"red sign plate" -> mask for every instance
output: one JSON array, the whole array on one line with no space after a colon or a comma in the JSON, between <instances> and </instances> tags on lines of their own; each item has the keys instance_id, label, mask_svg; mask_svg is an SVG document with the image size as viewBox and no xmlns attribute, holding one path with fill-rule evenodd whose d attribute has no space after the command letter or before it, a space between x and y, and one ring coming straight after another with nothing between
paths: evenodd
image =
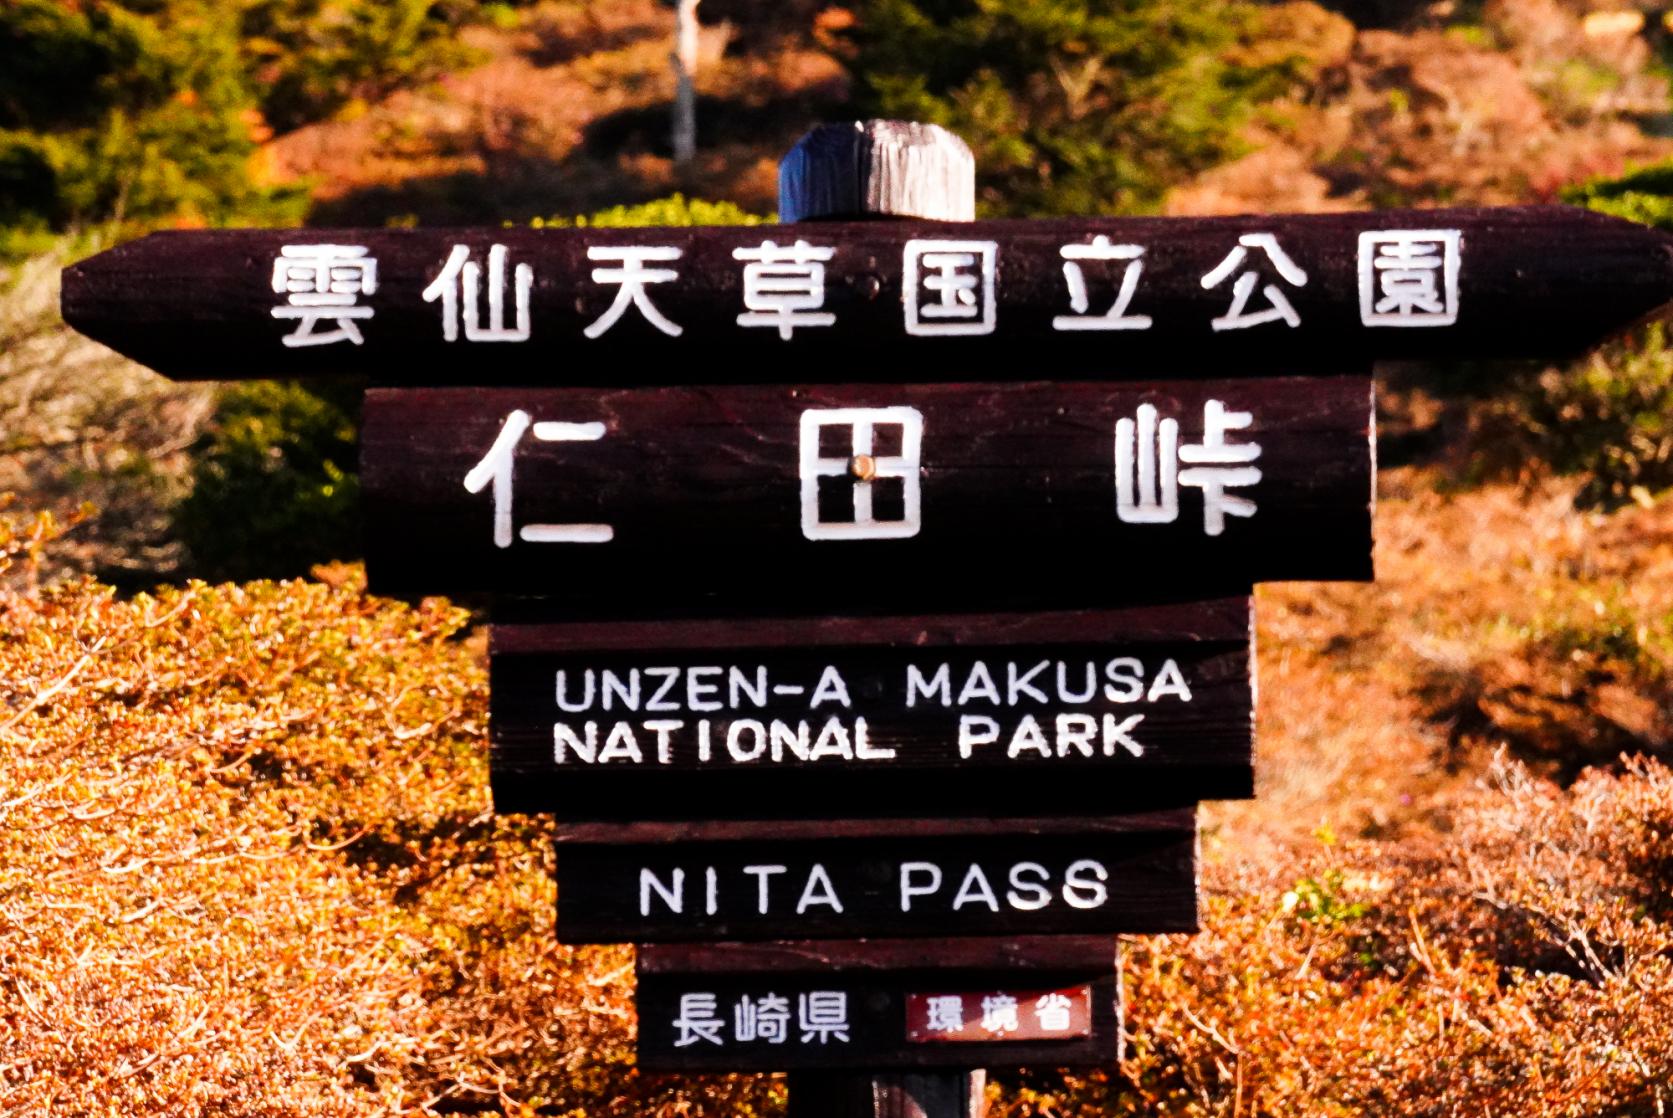
<instances>
[{"instance_id":1,"label":"red sign plate","mask_svg":"<svg viewBox=\"0 0 1673 1118\"><path fill-rule=\"evenodd\" d=\"M1090 984L1045 990L995 990L955 993L909 993L906 998L906 1039L909 1043L924 1044L1019 1041L1045 1041L1086 1037L1092 1032L1092 992Z\"/></svg>"}]
</instances>

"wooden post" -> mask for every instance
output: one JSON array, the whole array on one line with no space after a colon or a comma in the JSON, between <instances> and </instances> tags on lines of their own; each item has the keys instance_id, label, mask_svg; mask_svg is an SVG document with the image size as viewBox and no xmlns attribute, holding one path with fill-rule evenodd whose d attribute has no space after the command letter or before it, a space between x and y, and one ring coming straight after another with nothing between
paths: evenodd
<instances>
[{"instance_id":1,"label":"wooden post","mask_svg":"<svg viewBox=\"0 0 1673 1118\"><path fill-rule=\"evenodd\" d=\"M960 138L939 126L913 122L873 120L819 126L807 133L780 162L779 183L781 219L786 222L864 218L914 218L963 222L975 218L974 155ZM906 1072L794 1072L789 1077L789 1118L984 1118L986 1070Z\"/></svg>"},{"instance_id":2,"label":"wooden post","mask_svg":"<svg viewBox=\"0 0 1673 1118\"><path fill-rule=\"evenodd\" d=\"M945 221L971 221L975 215L975 171L973 153L959 137L937 125L901 121L873 120L821 125L805 134L781 161L779 172L780 217L785 222L866 218L916 218Z\"/></svg>"},{"instance_id":3,"label":"wooden post","mask_svg":"<svg viewBox=\"0 0 1673 1118\"><path fill-rule=\"evenodd\" d=\"M790 1074L788 1118L984 1118L986 1073L980 1069L967 1072L923 1072L867 1074L854 1072L798 1072Z\"/></svg>"},{"instance_id":4,"label":"wooden post","mask_svg":"<svg viewBox=\"0 0 1673 1118\"><path fill-rule=\"evenodd\" d=\"M676 82L672 129L673 158L676 165L687 165L694 159L696 147L695 75L699 53L699 27L697 11L700 0L677 0L675 46L671 56Z\"/></svg>"}]
</instances>

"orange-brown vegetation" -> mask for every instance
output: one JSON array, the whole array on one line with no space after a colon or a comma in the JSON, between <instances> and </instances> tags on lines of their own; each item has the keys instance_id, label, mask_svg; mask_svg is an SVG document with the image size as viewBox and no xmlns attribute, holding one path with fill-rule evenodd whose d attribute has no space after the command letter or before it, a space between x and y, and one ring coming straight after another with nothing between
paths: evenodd
<instances>
[{"instance_id":1,"label":"orange-brown vegetation","mask_svg":"<svg viewBox=\"0 0 1673 1118\"><path fill-rule=\"evenodd\" d=\"M488 58L484 64L374 105L354 104L335 120L299 129L270 144L272 174L281 179L305 175L317 183L316 220L328 224L410 213L428 222L534 217L587 211L676 192L730 200L759 213L776 208L776 161L825 106L841 99L847 80L835 60L813 42L814 16L803 3L750 14L737 25L720 20L703 27L698 75L700 152L695 166L676 170L671 159L668 108L675 84L667 60L673 33L673 8L653 0L582 3L546 0L512 29L474 28L466 38ZM746 22L753 38L737 49Z\"/></svg>"},{"instance_id":2,"label":"orange-brown vegetation","mask_svg":"<svg viewBox=\"0 0 1673 1118\"><path fill-rule=\"evenodd\" d=\"M1617 173L1631 162L1666 157L1673 147L1642 129L1643 116L1665 113L1667 91L1641 38L1631 35L1588 36L1583 27L1583 12L1548 0L1488 0L1478 22L1419 21L1404 30L1357 29L1346 19L1307 2L1281 4L1270 13L1276 41L1301 47L1309 61L1308 77L1290 101L1269 111L1250 156L1210 172L1173 195L1168 208L1174 213L1235 213L1279 209L1333 210L1397 205L1502 204L1553 199L1559 186L1595 175Z\"/></svg>"},{"instance_id":3,"label":"orange-brown vegetation","mask_svg":"<svg viewBox=\"0 0 1673 1118\"><path fill-rule=\"evenodd\" d=\"M433 599L413 607L367 597L353 568L322 569L314 581L177 588L124 600L91 580L30 589L28 552L52 547L41 524L13 512L0 551L11 565L0 620L0 1114L367 1114L432 1109L497 1113L740 1114L777 1111L782 1089L771 1079L644 1080L631 1071L630 952L562 947L552 938L555 866L540 822L490 814L486 790L484 650L465 613ZM995 1088L998 1113L1238 1115L1651 1114L1673 1100L1673 773L1653 760L1617 761L1617 746L1653 753L1666 747L1666 659L1673 651L1673 509L1575 512L1571 484L1542 481L1449 493L1435 474L1405 467L1383 476L1376 585L1266 587L1259 596L1259 800L1205 808L1205 930L1196 937L1131 937L1126 946L1129 1054L1115 1074L1005 1076Z\"/></svg>"},{"instance_id":4,"label":"orange-brown vegetation","mask_svg":"<svg viewBox=\"0 0 1673 1118\"><path fill-rule=\"evenodd\" d=\"M467 615L437 600L412 608L367 598L351 576L304 583L184 587L124 601L92 581L0 595L0 1114L17 1115L364 1114L427 1106L655 1111L676 1106L684 1086L639 1085L624 1069L630 1033L631 955L624 949L567 950L552 942L552 850L538 824L488 812L482 746L485 684L481 645L462 630ZM0 543L16 577L43 542L43 524L14 517ZM707 1091L725 1109L760 1092L746 1083Z\"/></svg>"}]
</instances>

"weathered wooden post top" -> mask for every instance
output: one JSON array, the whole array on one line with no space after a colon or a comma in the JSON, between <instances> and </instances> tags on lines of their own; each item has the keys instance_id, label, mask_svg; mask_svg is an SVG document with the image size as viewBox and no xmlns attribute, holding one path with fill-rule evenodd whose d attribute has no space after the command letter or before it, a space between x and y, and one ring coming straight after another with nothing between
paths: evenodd
<instances>
[{"instance_id":1,"label":"weathered wooden post top","mask_svg":"<svg viewBox=\"0 0 1673 1118\"><path fill-rule=\"evenodd\" d=\"M782 222L875 218L917 218L944 221L973 221L975 216L975 160L964 141L940 126L900 121L870 120L822 125L808 132L781 161L779 171L779 211Z\"/></svg>"},{"instance_id":2,"label":"weathered wooden post top","mask_svg":"<svg viewBox=\"0 0 1673 1118\"><path fill-rule=\"evenodd\" d=\"M1199 218L1068 218L971 222L963 145L931 126L874 122L818 128L788 158L781 205L786 219L820 219L818 236L796 225L805 260L758 227L633 229L547 228L163 231L103 253L65 270L64 318L82 332L172 377L217 379L356 374L395 386L514 385L619 387L718 377L729 383L1143 379L1305 374L1383 359L1552 358L1579 353L1673 299L1673 238L1644 226L1574 208L1545 206ZM708 374L680 358L708 348L731 359ZM761 286L773 268L799 269L795 292Z\"/></svg>"},{"instance_id":3,"label":"weathered wooden post top","mask_svg":"<svg viewBox=\"0 0 1673 1118\"><path fill-rule=\"evenodd\" d=\"M361 444L368 578L377 592L492 594L490 772L496 810L553 814L559 842L558 936L566 941L638 943L639 1062L654 1070L791 1070L798 1118L968 1118L981 1110L982 1067L1110 1065L1119 1057L1121 1007L1114 935L1196 930L1198 801L1254 795L1251 587L1258 581L1372 576L1373 362L1384 358L1565 357L1661 309L1673 298L1673 237L1613 218L1557 207L1193 218L974 221L974 163L965 144L936 126L870 120L815 128L782 162L782 228L239 230L153 234L65 270L63 313L80 330L174 377L369 375Z\"/></svg>"}]
</instances>

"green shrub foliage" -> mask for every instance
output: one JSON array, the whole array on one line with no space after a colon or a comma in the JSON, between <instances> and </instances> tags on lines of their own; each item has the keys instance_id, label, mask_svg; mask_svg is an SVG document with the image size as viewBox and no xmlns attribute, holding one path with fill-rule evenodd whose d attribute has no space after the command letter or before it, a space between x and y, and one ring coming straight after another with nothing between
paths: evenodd
<instances>
[{"instance_id":1,"label":"green shrub foliage","mask_svg":"<svg viewBox=\"0 0 1673 1118\"><path fill-rule=\"evenodd\" d=\"M192 491L179 507L175 528L191 552L195 569L205 576L238 579L305 573L313 564L359 554L359 484L355 473L359 387L257 381L225 389L194 466Z\"/></svg>"},{"instance_id":2,"label":"green shrub foliage","mask_svg":"<svg viewBox=\"0 0 1673 1118\"><path fill-rule=\"evenodd\" d=\"M1129 213L1154 210L1169 187L1240 152L1238 133L1252 105L1284 88L1291 64L1239 62L1239 48L1254 29L1255 6L1231 0L863 0L852 32L852 68L862 109L875 115L942 123L971 143L977 160L981 206L987 213L1016 215Z\"/></svg>"},{"instance_id":3,"label":"green shrub foliage","mask_svg":"<svg viewBox=\"0 0 1673 1118\"><path fill-rule=\"evenodd\" d=\"M1611 508L1633 501L1648 503L1656 494L1673 487L1673 352L1662 324L1654 324L1638 338L1609 345L1592 356L1566 368L1551 368L1526 380L1493 404L1477 440L1493 473L1529 460L1543 461L1558 473L1584 476L1576 500L1581 506Z\"/></svg>"},{"instance_id":4,"label":"green shrub foliage","mask_svg":"<svg viewBox=\"0 0 1673 1118\"><path fill-rule=\"evenodd\" d=\"M589 215L563 216L535 220L534 227L630 227L663 226L754 225L775 221L775 216L753 214L728 201L712 202L676 193L668 197L634 205L621 205Z\"/></svg>"},{"instance_id":5,"label":"green shrub foliage","mask_svg":"<svg viewBox=\"0 0 1673 1118\"><path fill-rule=\"evenodd\" d=\"M251 177L250 162L263 131L250 84L242 69L235 7L191 3L69 5L52 0L13 0L0 7L0 225L54 228L118 218L147 223L172 219L195 223L292 220L300 215L306 200L300 191L262 186Z\"/></svg>"},{"instance_id":6,"label":"green shrub foliage","mask_svg":"<svg viewBox=\"0 0 1673 1118\"><path fill-rule=\"evenodd\" d=\"M1666 229L1673 229L1673 160L1639 168L1619 177L1598 178L1568 189L1563 194L1563 200L1602 212Z\"/></svg>"},{"instance_id":7,"label":"green shrub foliage","mask_svg":"<svg viewBox=\"0 0 1673 1118\"><path fill-rule=\"evenodd\" d=\"M355 98L374 99L402 86L423 82L472 58L456 33L467 23L494 18L508 6L467 0L136 0L79 4L53 0L8 0L0 6L0 227L51 229L116 219L147 225L163 222L284 224L298 220L307 206L307 190L264 185L252 172L252 157L266 136L323 118Z\"/></svg>"}]
</instances>

